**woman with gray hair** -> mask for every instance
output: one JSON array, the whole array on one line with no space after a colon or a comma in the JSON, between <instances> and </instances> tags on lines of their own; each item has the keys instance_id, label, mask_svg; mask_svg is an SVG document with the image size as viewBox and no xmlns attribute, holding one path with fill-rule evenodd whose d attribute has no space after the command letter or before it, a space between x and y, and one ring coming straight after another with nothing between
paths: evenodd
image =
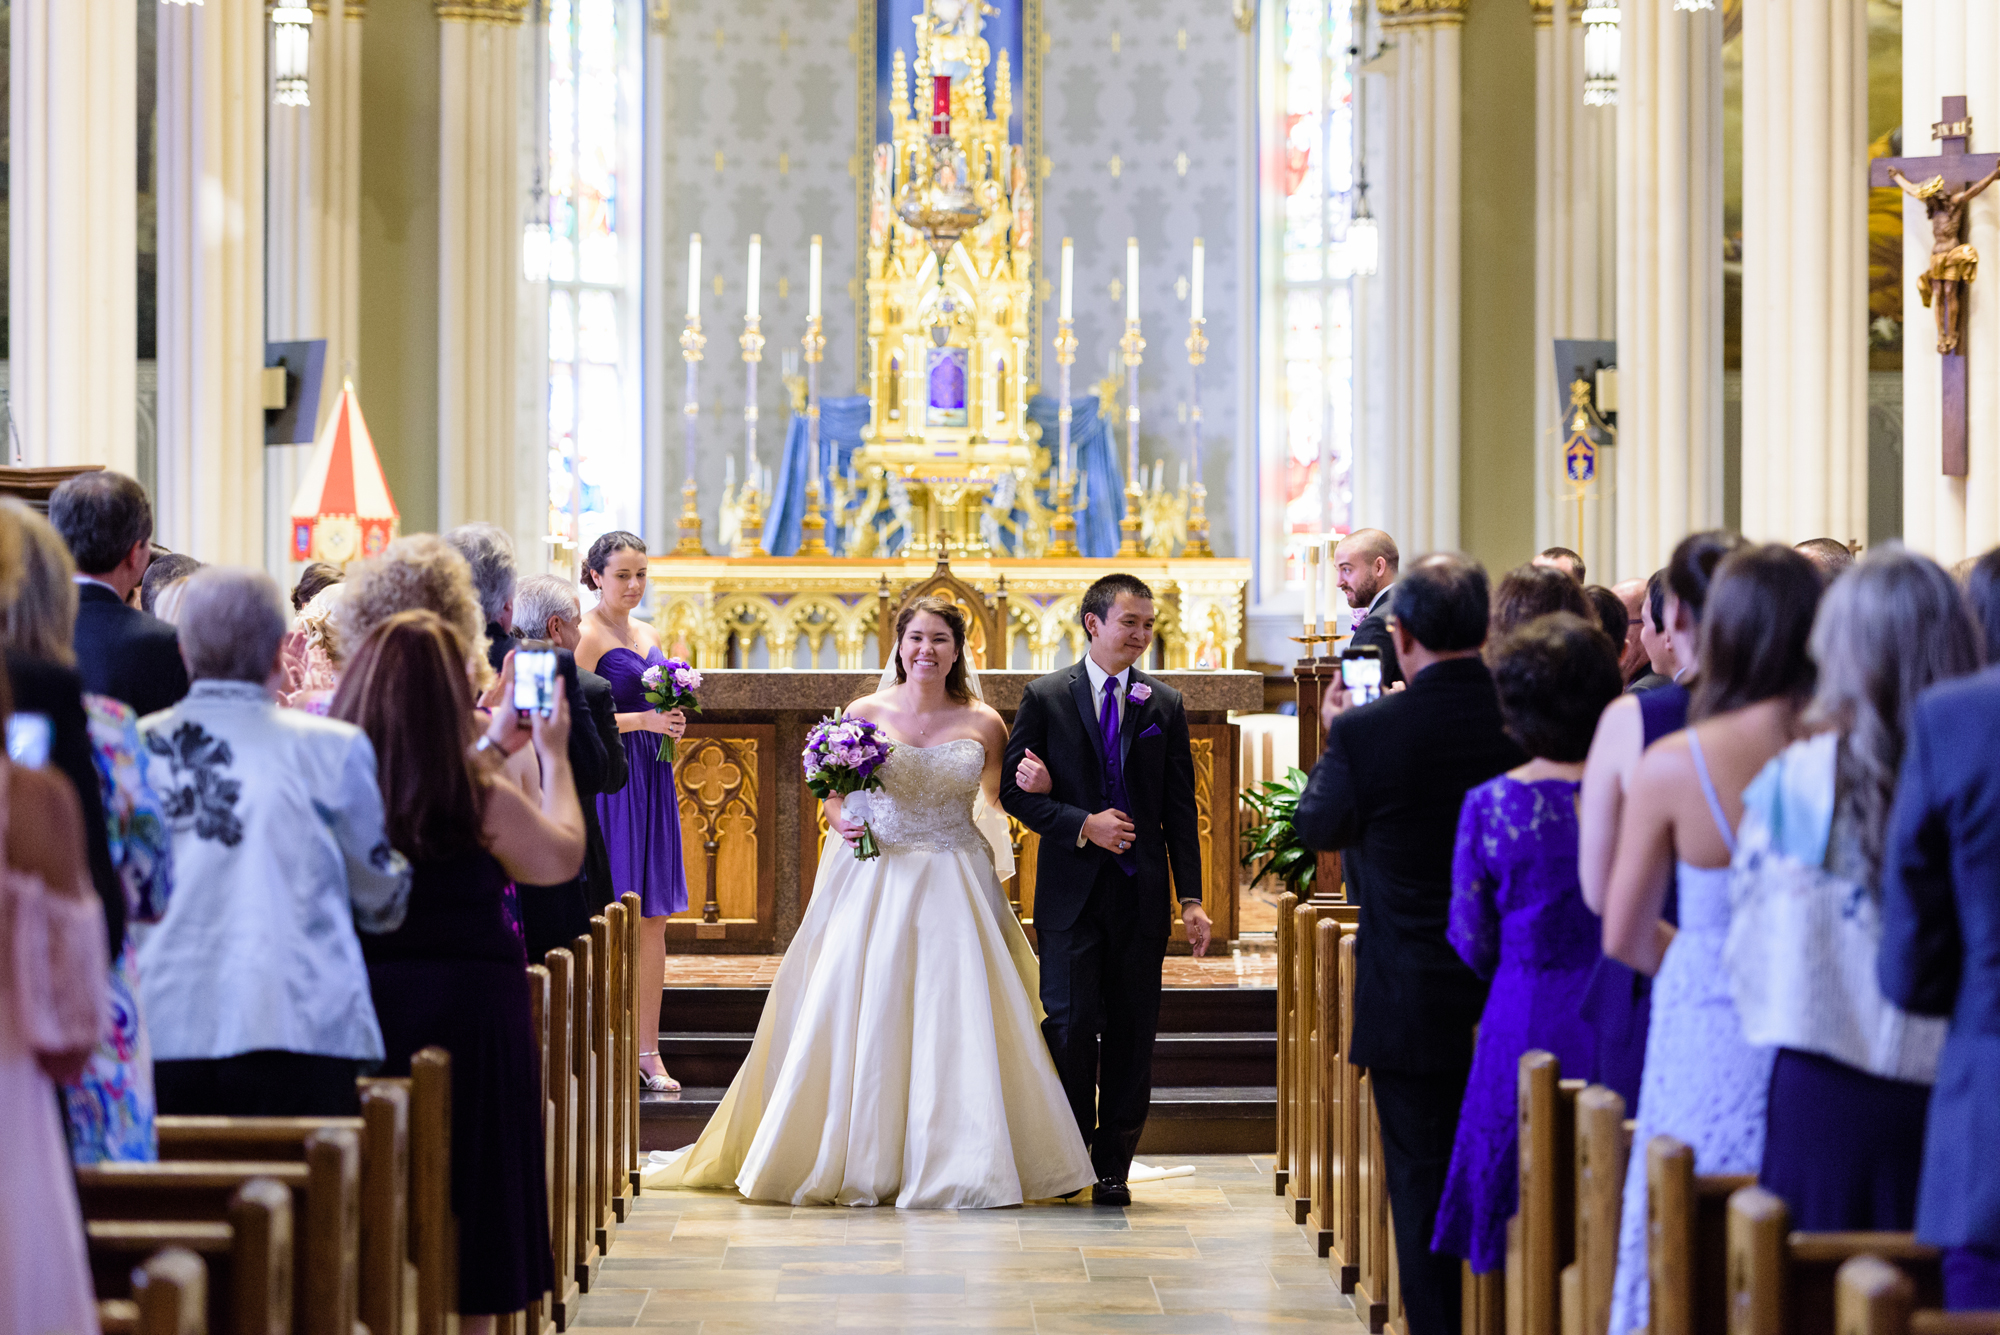
<instances>
[{"instance_id":1,"label":"woman with gray hair","mask_svg":"<svg viewBox=\"0 0 2000 1335\"><path fill-rule=\"evenodd\" d=\"M374 748L365 734L350 724L278 707L274 693L283 676L281 648L290 620L276 583L259 571L208 566L188 579L179 643L194 685L185 700L141 723L152 787L163 796L172 838L177 893L140 948L141 995L151 1032L159 1110L169 1114L299 1116L352 1115L359 1109L354 1076L385 1056L357 932L393 931L403 920L410 886L410 866L387 840Z\"/></svg>"},{"instance_id":2,"label":"woman with gray hair","mask_svg":"<svg viewBox=\"0 0 2000 1335\"><path fill-rule=\"evenodd\" d=\"M1724 959L1747 1041L1778 1050L1771 1072L1760 1183L1787 1201L1796 1229L1909 1231L1914 1224L1928 1105L1944 1038L1945 1021L1912 1017L1886 1001L1877 983L1884 848L1911 709L1920 692L1940 681L1973 672L1981 661L1979 634L1952 580L1935 562L1893 544L1874 550L1834 580L1817 613L1808 646L1819 673L1805 724L1817 731L1777 754L1744 791L1744 816L1731 870L1731 918Z\"/></svg>"}]
</instances>

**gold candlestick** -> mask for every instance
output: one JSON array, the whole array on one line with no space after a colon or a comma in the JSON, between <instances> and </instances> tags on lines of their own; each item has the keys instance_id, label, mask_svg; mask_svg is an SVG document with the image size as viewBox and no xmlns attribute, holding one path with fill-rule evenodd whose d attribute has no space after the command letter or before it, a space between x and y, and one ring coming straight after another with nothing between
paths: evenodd
<instances>
[{"instance_id":1,"label":"gold candlestick","mask_svg":"<svg viewBox=\"0 0 2000 1335\"><path fill-rule=\"evenodd\" d=\"M746 398L743 412L746 438L746 474L744 488L740 496L740 530L733 555L739 557L763 557L769 555L762 546L761 535L763 520L758 482L759 465L757 459L756 442L758 419L757 394L757 369L766 339L761 333L759 316L750 315L745 318L745 330L738 340L746 370Z\"/></svg>"},{"instance_id":2,"label":"gold candlestick","mask_svg":"<svg viewBox=\"0 0 2000 1335\"><path fill-rule=\"evenodd\" d=\"M1140 322L1135 319L1127 321L1126 332L1120 343L1124 364L1127 369L1127 400L1126 417L1128 450L1125 492L1125 514L1121 524L1121 544L1118 555L1121 559L1142 558L1145 554L1141 539L1142 527L1141 511L1144 495L1140 477L1139 442L1138 370L1146 343L1140 332Z\"/></svg>"},{"instance_id":3,"label":"gold candlestick","mask_svg":"<svg viewBox=\"0 0 2000 1335\"><path fill-rule=\"evenodd\" d=\"M829 519L822 511L822 492L820 446L820 412L817 388L817 368L822 358L825 340L821 332L821 318L815 316L809 319L807 332L802 340L807 372L807 400L806 411L810 460L805 509L802 518L802 539L797 555L821 558L832 554L825 540Z\"/></svg>"},{"instance_id":4,"label":"gold candlestick","mask_svg":"<svg viewBox=\"0 0 2000 1335\"><path fill-rule=\"evenodd\" d=\"M697 315L689 315L679 340L687 370L683 410L685 428L683 506L679 522L679 539L672 556L705 556L695 474L699 417L697 385L697 365L701 362L706 341Z\"/></svg>"},{"instance_id":5,"label":"gold candlestick","mask_svg":"<svg viewBox=\"0 0 2000 1335\"><path fill-rule=\"evenodd\" d=\"M1070 379L1077 343L1073 328L1073 319L1061 319L1054 345L1059 371L1059 445L1056 493L1056 515L1051 527L1052 541L1045 554L1050 557L1074 558L1080 555L1075 539L1076 525L1071 503L1074 486L1072 449L1070 441L1072 414L1070 399Z\"/></svg>"},{"instance_id":6,"label":"gold candlestick","mask_svg":"<svg viewBox=\"0 0 2000 1335\"><path fill-rule=\"evenodd\" d=\"M1191 368L1192 390L1190 413L1193 483L1190 489L1187 540L1182 554L1187 557L1208 558L1214 555L1209 539L1209 528L1205 510L1205 487L1202 471L1202 432L1201 373L1208 341L1205 335L1205 319L1197 317L1190 320L1190 333L1185 343Z\"/></svg>"}]
</instances>

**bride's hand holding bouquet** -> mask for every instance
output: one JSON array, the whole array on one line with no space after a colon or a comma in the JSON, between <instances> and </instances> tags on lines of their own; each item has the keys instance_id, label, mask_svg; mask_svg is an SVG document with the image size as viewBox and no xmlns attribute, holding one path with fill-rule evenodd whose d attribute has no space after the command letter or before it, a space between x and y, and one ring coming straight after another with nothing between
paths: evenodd
<instances>
[{"instance_id":1,"label":"bride's hand holding bouquet","mask_svg":"<svg viewBox=\"0 0 2000 1335\"><path fill-rule=\"evenodd\" d=\"M851 799L882 786L878 771L890 754L891 743L886 733L868 719L842 713L816 724L809 733L803 756L805 779L814 796L823 802L833 797L843 798L839 814L829 812L830 821L851 846L858 861L878 858L880 850L867 823L865 804Z\"/></svg>"}]
</instances>

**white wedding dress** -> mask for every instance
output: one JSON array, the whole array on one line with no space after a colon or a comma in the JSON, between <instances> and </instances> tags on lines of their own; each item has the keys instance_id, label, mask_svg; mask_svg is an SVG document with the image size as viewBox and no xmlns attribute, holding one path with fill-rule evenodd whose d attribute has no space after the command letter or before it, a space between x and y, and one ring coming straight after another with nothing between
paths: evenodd
<instances>
[{"instance_id":1,"label":"white wedding dress","mask_svg":"<svg viewBox=\"0 0 2000 1335\"><path fill-rule=\"evenodd\" d=\"M695 1145L646 1174L646 1186L734 1188L750 1199L791 1203L946 1208L1000 1207L1062 1195L1092 1184L1095 1174L1041 1034L1037 961L1007 901L973 812L986 756L981 741L963 739L924 748L897 745L879 772L884 789L870 795L869 820L881 850L879 858L862 862L835 836L827 840L810 904L775 979L744 1066Z\"/></svg>"}]
</instances>

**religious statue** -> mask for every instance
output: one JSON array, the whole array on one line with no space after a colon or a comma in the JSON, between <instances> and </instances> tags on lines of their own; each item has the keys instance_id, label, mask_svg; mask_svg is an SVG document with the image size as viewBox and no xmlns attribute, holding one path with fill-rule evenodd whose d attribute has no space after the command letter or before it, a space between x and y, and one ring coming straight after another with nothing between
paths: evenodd
<instances>
[{"instance_id":1,"label":"religious statue","mask_svg":"<svg viewBox=\"0 0 2000 1335\"><path fill-rule=\"evenodd\" d=\"M931 30L933 34L975 39L980 38L985 17L999 12L993 7L978 0L931 0Z\"/></svg>"},{"instance_id":2,"label":"religious statue","mask_svg":"<svg viewBox=\"0 0 2000 1335\"><path fill-rule=\"evenodd\" d=\"M2000 178L2000 164L1984 177L1953 193L1940 174L1917 184L1892 166L1888 175L1901 190L1923 202L1931 222L1933 241L1930 266L1917 279L1919 293L1924 305L1934 310L1940 355L1958 352L1964 331L1965 288L1975 279L1978 257L1975 248L1965 240L1969 202Z\"/></svg>"}]
</instances>

